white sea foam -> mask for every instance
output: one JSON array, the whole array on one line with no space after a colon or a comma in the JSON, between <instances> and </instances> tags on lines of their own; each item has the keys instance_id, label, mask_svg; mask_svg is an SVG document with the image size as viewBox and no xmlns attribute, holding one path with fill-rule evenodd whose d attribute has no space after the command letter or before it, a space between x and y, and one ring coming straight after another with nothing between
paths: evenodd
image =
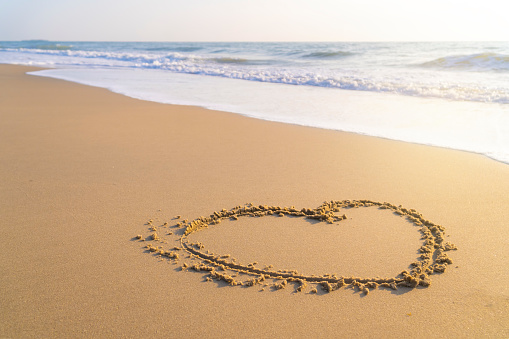
<instances>
[{"instance_id":1,"label":"white sea foam","mask_svg":"<svg viewBox=\"0 0 509 339\"><path fill-rule=\"evenodd\" d=\"M344 51L320 51L305 54L301 52L299 57L282 66L272 59L261 58L254 55L247 58L236 56L215 56L176 52L145 51L144 53L128 51L107 51L59 50L30 48L5 48L2 56L8 60L8 52L16 60L34 65L104 67L118 67L162 70L182 73L197 74L253 81L365 91L393 93L421 97L431 97L462 101L491 102L509 104L509 87L505 81L509 81L509 72L505 75L482 74L482 77L474 75L443 74L439 77L433 72L419 72L410 64L407 69L395 68L345 68L331 67L327 63L331 58L335 59L339 56L355 58L355 53ZM481 69L496 70L507 70L509 66L508 56L492 53L486 53L458 57L454 56L436 59L419 64L420 68L436 68L477 70ZM321 60L312 64L302 64L302 60Z\"/></svg>"},{"instance_id":2,"label":"white sea foam","mask_svg":"<svg viewBox=\"0 0 509 339\"><path fill-rule=\"evenodd\" d=\"M136 98L158 102L198 106L237 113L261 119L322 128L346 131L404 141L450 148L484 154L503 162L509 163L509 105L447 101L431 98L408 97L390 94L355 91L337 91L324 88L241 81L241 80L174 73L164 73L152 70L93 70L87 69L67 70L59 69L36 72L32 74L57 78L110 89L115 92Z\"/></svg>"},{"instance_id":3,"label":"white sea foam","mask_svg":"<svg viewBox=\"0 0 509 339\"><path fill-rule=\"evenodd\" d=\"M360 133L388 138L477 152L509 163L509 43L117 43L28 41L24 42L0 42L0 63L24 64L58 68L38 74L109 88L116 92L142 99L168 103L196 105L243 114L263 119Z\"/></svg>"}]
</instances>

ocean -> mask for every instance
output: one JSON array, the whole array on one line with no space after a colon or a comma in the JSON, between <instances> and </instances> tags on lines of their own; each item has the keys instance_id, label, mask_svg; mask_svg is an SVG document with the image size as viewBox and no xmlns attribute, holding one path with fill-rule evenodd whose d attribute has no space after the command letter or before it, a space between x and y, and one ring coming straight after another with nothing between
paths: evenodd
<instances>
[{"instance_id":1,"label":"ocean","mask_svg":"<svg viewBox=\"0 0 509 339\"><path fill-rule=\"evenodd\" d=\"M496 160L509 164L509 42L284 42L278 43L248 42L63 42L32 40L0 42L0 63L28 65L52 68L30 74L62 79L104 88L135 98L165 103L193 105L235 113L266 120L356 133L483 154Z\"/></svg>"}]
</instances>

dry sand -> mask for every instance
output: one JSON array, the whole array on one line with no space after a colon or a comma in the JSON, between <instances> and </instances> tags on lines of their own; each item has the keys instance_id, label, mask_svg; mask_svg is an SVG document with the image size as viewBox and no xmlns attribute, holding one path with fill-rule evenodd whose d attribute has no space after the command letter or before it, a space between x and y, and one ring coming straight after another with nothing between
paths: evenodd
<instances>
[{"instance_id":1,"label":"dry sand","mask_svg":"<svg viewBox=\"0 0 509 339\"><path fill-rule=\"evenodd\" d=\"M509 166L478 155L351 134L268 122L200 108L157 104L128 98L97 88L23 74L34 68L0 65L0 212L1 218L0 337L179 337L183 336L308 337L509 337ZM179 270L187 255L181 251L179 262L144 252L145 242L133 239L139 233L144 239L151 234L147 222L150 218L170 248L178 243L180 228L173 227L179 219L193 219L250 202L256 205L294 206L298 209L319 207L325 200L366 199L410 207L446 229L446 240L456 244L459 250L448 252L453 262L445 273L433 275L431 287L376 289L367 295L346 287L330 293L311 293L312 285L299 294L290 282L286 289L233 287L223 282L206 282L207 273ZM386 210L373 208L344 210L349 218L334 224L308 222L303 218L282 217L244 218L219 224L188 236L215 253L229 254L241 262L320 275L326 274L391 277L406 269L418 256L422 242L418 228Z\"/></svg>"}]
</instances>

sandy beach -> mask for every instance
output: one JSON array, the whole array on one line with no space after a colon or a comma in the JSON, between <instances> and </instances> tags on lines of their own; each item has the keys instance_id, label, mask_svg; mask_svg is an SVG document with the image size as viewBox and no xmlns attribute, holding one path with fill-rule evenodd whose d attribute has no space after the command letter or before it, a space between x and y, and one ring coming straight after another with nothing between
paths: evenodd
<instances>
[{"instance_id":1,"label":"sandy beach","mask_svg":"<svg viewBox=\"0 0 509 339\"><path fill-rule=\"evenodd\" d=\"M23 66L0 65L0 265L0 338L211 337L374 337L378 338L427 337L509 337L509 165L476 154L340 132L258 120L234 114L186 106L166 105L133 99L98 88L24 74L37 69ZM247 204L315 209L325 202L347 200L383 202L415 210L428 220L445 228L445 239L459 249L447 252L452 262L444 273L431 274L431 286L370 289L369 294L346 286L330 293L309 284L301 293L292 281L283 289L274 288L272 279L253 287L231 286L224 281L210 280L208 273L182 269L182 265L203 262L178 249L179 259L158 256L144 247L149 243L171 249L178 244L184 229L176 224ZM307 276L330 274L366 277L395 277L419 257L422 240L419 228L393 212L375 207L340 209L348 218L332 224L283 215L228 220L188 236L212 253L229 254L244 265L273 266L275 270L295 270ZM150 241L155 226L162 242Z\"/></svg>"}]
</instances>

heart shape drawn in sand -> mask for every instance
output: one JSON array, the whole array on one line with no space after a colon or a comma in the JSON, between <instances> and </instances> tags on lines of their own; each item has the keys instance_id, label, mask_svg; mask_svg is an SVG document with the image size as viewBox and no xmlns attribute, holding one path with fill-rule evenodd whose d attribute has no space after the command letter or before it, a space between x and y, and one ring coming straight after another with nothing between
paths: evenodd
<instances>
[{"instance_id":1,"label":"heart shape drawn in sand","mask_svg":"<svg viewBox=\"0 0 509 339\"><path fill-rule=\"evenodd\" d=\"M207 272L207 281L217 280L224 281L233 286L251 286L258 285L269 286L268 280L273 278L272 288L278 290L286 287L290 281L297 284L296 292L304 291L308 283L319 285L326 291L330 292L345 286L356 288L366 294L372 289L383 287L395 290L399 287L405 287L414 288L418 286L428 287L431 283L430 275L443 272L452 261L445 252L457 249L455 245L444 241L445 228L426 219L414 209L408 209L385 202L383 203L367 200L343 200L326 202L314 209L301 208L301 210L285 207L249 204L218 212L216 211L208 217L201 217L191 221L183 220L172 227L183 229L182 234L179 239L180 245L167 250L150 242L145 246L146 250L159 256L168 258L177 263L180 259L179 251L185 251L192 258L198 259L200 263L191 265L185 263L181 266L183 271L189 269L199 272ZM223 220L237 220L242 217L261 217L271 215L301 217L315 220L320 222L333 223L348 219L345 214L338 215L341 209L361 208L371 206L391 210L394 214L407 220L419 227L419 231L422 235L423 245L419 248L420 256L409 265L411 269L402 271L397 277L387 278L346 277L335 275L314 276L302 275L295 271L285 270L273 271L270 266L262 269L252 264L244 265L229 259L229 255L215 254L203 251L203 244L190 242L188 236L210 226L217 225ZM136 239L166 244L168 242L157 233L158 229L151 220L147 223L153 233L145 239L139 234ZM251 276L248 280L243 281L237 280L228 271L236 272L236 274ZM316 288L312 288L311 293L317 293ZM167 223L159 227L169 227ZM180 219L179 215L174 219ZM173 235L172 231L167 235Z\"/></svg>"}]
</instances>

